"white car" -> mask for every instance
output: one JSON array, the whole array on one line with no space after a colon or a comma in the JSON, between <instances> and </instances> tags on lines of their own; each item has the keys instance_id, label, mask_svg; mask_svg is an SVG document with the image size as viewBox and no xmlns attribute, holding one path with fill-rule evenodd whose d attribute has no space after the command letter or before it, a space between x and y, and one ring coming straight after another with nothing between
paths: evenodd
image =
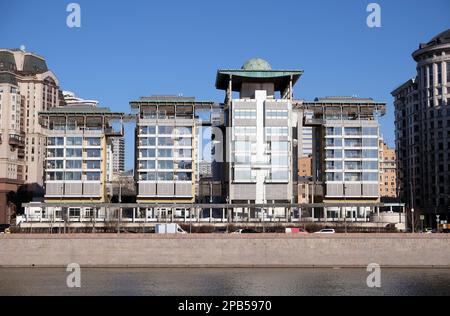
<instances>
[{"instance_id":1,"label":"white car","mask_svg":"<svg viewBox=\"0 0 450 316\"><path fill-rule=\"evenodd\" d=\"M314 233L318 234L335 234L335 230L333 229L323 229Z\"/></svg>"}]
</instances>

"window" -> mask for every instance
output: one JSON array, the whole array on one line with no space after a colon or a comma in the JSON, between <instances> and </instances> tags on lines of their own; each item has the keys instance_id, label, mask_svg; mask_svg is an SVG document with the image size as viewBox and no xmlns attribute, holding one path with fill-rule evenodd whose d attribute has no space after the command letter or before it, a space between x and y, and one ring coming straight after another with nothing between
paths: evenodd
<instances>
[{"instance_id":1,"label":"window","mask_svg":"<svg viewBox=\"0 0 450 316\"><path fill-rule=\"evenodd\" d=\"M47 180L50 181L62 181L63 179L63 172L48 172L47 175Z\"/></svg>"},{"instance_id":2,"label":"window","mask_svg":"<svg viewBox=\"0 0 450 316\"><path fill-rule=\"evenodd\" d=\"M235 151L238 152L249 152L251 149L251 143L249 142L240 141L236 141L235 144Z\"/></svg>"},{"instance_id":3,"label":"window","mask_svg":"<svg viewBox=\"0 0 450 316\"><path fill-rule=\"evenodd\" d=\"M192 179L192 173L184 172L177 172L175 175L175 179L181 181L191 181Z\"/></svg>"},{"instance_id":4,"label":"window","mask_svg":"<svg viewBox=\"0 0 450 316\"><path fill-rule=\"evenodd\" d=\"M178 145L181 146L190 146L188 147L192 146L192 139L190 138L182 138L178 140Z\"/></svg>"},{"instance_id":5,"label":"window","mask_svg":"<svg viewBox=\"0 0 450 316\"><path fill-rule=\"evenodd\" d=\"M67 146L81 146L82 144L82 137L67 137L67 138L66 142Z\"/></svg>"},{"instance_id":6,"label":"window","mask_svg":"<svg viewBox=\"0 0 450 316\"><path fill-rule=\"evenodd\" d=\"M361 147L362 145L362 140L360 139L345 139L345 146L350 147Z\"/></svg>"},{"instance_id":7,"label":"window","mask_svg":"<svg viewBox=\"0 0 450 316\"><path fill-rule=\"evenodd\" d=\"M378 173L363 173L363 181L378 181Z\"/></svg>"},{"instance_id":8,"label":"window","mask_svg":"<svg viewBox=\"0 0 450 316\"><path fill-rule=\"evenodd\" d=\"M342 145L342 139L340 138L327 138L326 141L326 145L329 147L341 147Z\"/></svg>"},{"instance_id":9,"label":"window","mask_svg":"<svg viewBox=\"0 0 450 316\"><path fill-rule=\"evenodd\" d=\"M327 132L326 132L328 136L337 135L342 135L342 128L340 127L327 127Z\"/></svg>"},{"instance_id":10,"label":"window","mask_svg":"<svg viewBox=\"0 0 450 316\"><path fill-rule=\"evenodd\" d=\"M357 170L362 169L362 163L357 161L346 161L345 164L345 169L350 170Z\"/></svg>"},{"instance_id":11,"label":"window","mask_svg":"<svg viewBox=\"0 0 450 316\"><path fill-rule=\"evenodd\" d=\"M271 159L272 165L280 166L284 166L288 165L288 156L283 155L281 156L272 156Z\"/></svg>"},{"instance_id":12,"label":"window","mask_svg":"<svg viewBox=\"0 0 450 316\"><path fill-rule=\"evenodd\" d=\"M158 169L173 169L173 161L171 160L162 160L158 161Z\"/></svg>"},{"instance_id":13,"label":"window","mask_svg":"<svg viewBox=\"0 0 450 316\"><path fill-rule=\"evenodd\" d=\"M192 161L177 161L178 169L192 169Z\"/></svg>"},{"instance_id":14,"label":"window","mask_svg":"<svg viewBox=\"0 0 450 316\"><path fill-rule=\"evenodd\" d=\"M326 176L327 181L342 181L343 177L342 178L342 173L338 172L328 172L327 171Z\"/></svg>"},{"instance_id":15,"label":"window","mask_svg":"<svg viewBox=\"0 0 450 316\"><path fill-rule=\"evenodd\" d=\"M47 169L63 169L63 160L48 160L47 163Z\"/></svg>"},{"instance_id":16,"label":"window","mask_svg":"<svg viewBox=\"0 0 450 316\"><path fill-rule=\"evenodd\" d=\"M363 133L363 135L368 136L378 136L378 128L376 127L363 127L362 131Z\"/></svg>"},{"instance_id":17,"label":"window","mask_svg":"<svg viewBox=\"0 0 450 316\"><path fill-rule=\"evenodd\" d=\"M345 157L348 158L361 158L361 151L359 150L345 150Z\"/></svg>"},{"instance_id":18,"label":"window","mask_svg":"<svg viewBox=\"0 0 450 316\"><path fill-rule=\"evenodd\" d=\"M235 169L234 172L235 181L245 181L249 182L254 180L257 178L253 178L252 175L251 170L249 169Z\"/></svg>"},{"instance_id":19,"label":"window","mask_svg":"<svg viewBox=\"0 0 450 316\"><path fill-rule=\"evenodd\" d=\"M66 163L66 168L69 169L80 169L82 168L82 164L81 160L67 160Z\"/></svg>"},{"instance_id":20,"label":"window","mask_svg":"<svg viewBox=\"0 0 450 316\"><path fill-rule=\"evenodd\" d=\"M234 113L234 118L237 119L256 119L257 113L256 115L256 110L235 110Z\"/></svg>"},{"instance_id":21,"label":"window","mask_svg":"<svg viewBox=\"0 0 450 316\"><path fill-rule=\"evenodd\" d=\"M101 155L101 150L99 149L88 149L86 150L87 156L87 157L92 158L99 158Z\"/></svg>"},{"instance_id":22,"label":"window","mask_svg":"<svg viewBox=\"0 0 450 316\"><path fill-rule=\"evenodd\" d=\"M48 146L63 146L64 144L64 138L62 137L49 137L48 136L47 141Z\"/></svg>"},{"instance_id":23,"label":"window","mask_svg":"<svg viewBox=\"0 0 450 316\"><path fill-rule=\"evenodd\" d=\"M289 131L288 127L266 127L266 136L287 136L289 135Z\"/></svg>"},{"instance_id":24,"label":"window","mask_svg":"<svg viewBox=\"0 0 450 316\"><path fill-rule=\"evenodd\" d=\"M234 127L234 131L235 135L256 135L256 127Z\"/></svg>"},{"instance_id":25,"label":"window","mask_svg":"<svg viewBox=\"0 0 450 316\"><path fill-rule=\"evenodd\" d=\"M146 160L144 161L140 161L139 165L140 169L155 169L155 161L153 160Z\"/></svg>"},{"instance_id":26,"label":"window","mask_svg":"<svg viewBox=\"0 0 450 316\"><path fill-rule=\"evenodd\" d=\"M361 181L361 173L345 173L345 181Z\"/></svg>"},{"instance_id":27,"label":"window","mask_svg":"<svg viewBox=\"0 0 450 316\"><path fill-rule=\"evenodd\" d=\"M159 137L158 140L158 145L161 146L173 146L174 144L174 139L169 137Z\"/></svg>"},{"instance_id":28,"label":"window","mask_svg":"<svg viewBox=\"0 0 450 316\"><path fill-rule=\"evenodd\" d=\"M76 148L70 148L66 149L66 157L77 158L81 158L82 156L82 149Z\"/></svg>"},{"instance_id":29,"label":"window","mask_svg":"<svg viewBox=\"0 0 450 316\"><path fill-rule=\"evenodd\" d=\"M54 157L64 157L64 149L60 148L56 148L58 149L48 149L47 152L47 156L51 158Z\"/></svg>"},{"instance_id":30,"label":"window","mask_svg":"<svg viewBox=\"0 0 450 316\"><path fill-rule=\"evenodd\" d=\"M101 144L101 139L96 137L88 137L90 138L86 138L87 145L90 146L100 146Z\"/></svg>"},{"instance_id":31,"label":"window","mask_svg":"<svg viewBox=\"0 0 450 316\"><path fill-rule=\"evenodd\" d=\"M271 179L274 181L288 181L289 179L289 175L288 170L272 170L271 175Z\"/></svg>"},{"instance_id":32,"label":"window","mask_svg":"<svg viewBox=\"0 0 450 316\"><path fill-rule=\"evenodd\" d=\"M342 150L327 150L326 153L326 158L342 158Z\"/></svg>"},{"instance_id":33,"label":"window","mask_svg":"<svg viewBox=\"0 0 450 316\"><path fill-rule=\"evenodd\" d=\"M145 138L140 138L140 145L143 146L155 146L156 142L156 138L154 137L149 137Z\"/></svg>"},{"instance_id":34,"label":"window","mask_svg":"<svg viewBox=\"0 0 450 316\"><path fill-rule=\"evenodd\" d=\"M192 156L192 150L188 149L179 149L178 148L176 157L183 158L191 158Z\"/></svg>"},{"instance_id":35,"label":"window","mask_svg":"<svg viewBox=\"0 0 450 316\"><path fill-rule=\"evenodd\" d=\"M99 181L100 179L100 172L87 172L86 175L86 180L89 181Z\"/></svg>"},{"instance_id":36,"label":"window","mask_svg":"<svg viewBox=\"0 0 450 316\"><path fill-rule=\"evenodd\" d=\"M158 132L160 135L163 134L168 135L172 135L174 128L173 126L158 126Z\"/></svg>"},{"instance_id":37,"label":"window","mask_svg":"<svg viewBox=\"0 0 450 316\"><path fill-rule=\"evenodd\" d=\"M192 127L178 127L175 129L175 133L179 135L192 135Z\"/></svg>"},{"instance_id":38,"label":"window","mask_svg":"<svg viewBox=\"0 0 450 316\"><path fill-rule=\"evenodd\" d=\"M378 158L378 150L364 150L363 153L363 158Z\"/></svg>"},{"instance_id":39,"label":"window","mask_svg":"<svg viewBox=\"0 0 450 316\"><path fill-rule=\"evenodd\" d=\"M140 157L142 158L146 158L151 157L151 158L155 157L155 149L141 149L140 152ZM161 151L163 150L159 150L159 152Z\"/></svg>"},{"instance_id":40,"label":"window","mask_svg":"<svg viewBox=\"0 0 450 316\"><path fill-rule=\"evenodd\" d=\"M289 115L289 114L288 110L267 110L266 113L266 118L271 119L288 119Z\"/></svg>"},{"instance_id":41,"label":"window","mask_svg":"<svg viewBox=\"0 0 450 316\"><path fill-rule=\"evenodd\" d=\"M378 147L378 140L375 138L364 138L363 137L362 142L363 147Z\"/></svg>"},{"instance_id":42,"label":"window","mask_svg":"<svg viewBox=\"0 0 450 316\"><path fill-rule=\"evenodd\" d=\"M276 151L287 152L288 150L288 142L271 142L271 145L272 151Z\"/></svg>"},{"instance_id":43,"label":"window","mask_svg":"<svg viewBox=\"0 0 450 316\"><path fill-rule=\"evenodd\" d=\"M158 157L173 157L173 150L171 149L159 149L158 152Z\"/></svg>"},{"instance_id":44,"label":"window","mask_svg":"<svg viewBox=\"0 0 450 316\"><path fill-rule=\"evenodd\" d=\"M450 81L450 62L448 62L446 63L447 73L447 83L449 83ZM450 104L449 101L448 104Z\"/></svg>"},{"instance_id":45,"label":"window","mask_svg":"<svg viewBox=\"0 0 450 316\"><path fill-rule=\"evenodd\" d=\"M81 179L81 172L66 172L65 175L65 180L72 181L80 181Z\"/></svg>"},{"instance_id":46,"label":"window","mask_svg":"<svg viewBox=\"0 0 450 316\"><path fill-rule=\"evenodd\" d=\"M331 170L335 169L340 170L342 170L342 161L327 161L326 164L326 169Z\"/></svg>"},{"instance_id":47,"label":"window","mask_svg":"<svg viewBox=\"0 0 450 316\"><path fill-rule=\"evenodd\" d=\"M101 167L101 162L98 160L96 160L92 161L90 160L86 162L86 168L91 170L96 169L100 169Z\"/></svg>"},{"instance_id":48,"label":"window","mask_svg":"<svg viewBox=\"0 0 450 316\"><path fill-rule=\"evenodd\" d=\"M357 127L346 127L345 130L345 135L361 135L361 128Z\"/></svg>"},{"instance_id":49,"label":"window","mask_svg":"<svg viewBox=\"0 0 450 316\"><path fill-rule=\"evenodd\" d=\"M156 127L154 126L141 126L139 131L141 135L142 134L145 135L147 134L152 135L156 134Z\"/></svg>"},{"instance_id":50,"label":"window","mask_svg":"<svg viewBox=\"0 0 450 316\"><path fill-rule=\"evenodd\" d=\"M141 172L139 175L139 180L144 181L155 181L156 179L156 173L154 172Z\"/></svg>"},{"instance_id":51,"label":"window","mask_svg":"<svg viewBox=\"0 0 450 316\"><path fill-rule=\"evenodd\" d=\"M157 177L158 180L161 181L173 181L174 176L172 172L158 172Z\"/></svg>"},{"instance_id":52,"label":"window","mask_svg":"<svg viewBox=\"0 0 450 316\"><path fill-rule=\"evenodd\" d=\"M378 170L378 162L374 161L364 161L363 164L363 169L366 170Z\"/></svg>"}]
</instances>

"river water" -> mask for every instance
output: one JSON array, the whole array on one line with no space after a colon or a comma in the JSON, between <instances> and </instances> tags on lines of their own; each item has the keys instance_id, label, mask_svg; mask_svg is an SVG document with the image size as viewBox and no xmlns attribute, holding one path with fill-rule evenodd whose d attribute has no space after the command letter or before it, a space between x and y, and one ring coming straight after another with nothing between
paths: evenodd
<instances>
[{"instance_id":1,"label":"river water","mask_svg":"<svg viewBox=\"0 0 450 316\"><path fill-rule=\"evenodd\" d=\"M294 296L312 295L316 296L329 295L450 295L450 269L381 269L381 288L372 289L368 287L366 281L369 274L365 269L316 269L302 268L280 269L271 268L243 269L194 268L190 269L130 268L81 268L81 287L73 289L67 287L66 278L70 273L58 268L0 268L0 295L101 295L111 295L212 296L277 296L281 295Z\"/></svg>"}]
</instances>

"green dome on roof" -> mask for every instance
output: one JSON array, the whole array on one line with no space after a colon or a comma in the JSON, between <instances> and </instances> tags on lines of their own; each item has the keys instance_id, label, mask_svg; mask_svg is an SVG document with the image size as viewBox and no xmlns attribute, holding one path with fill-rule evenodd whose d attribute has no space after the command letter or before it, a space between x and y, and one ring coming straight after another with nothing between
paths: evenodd
<instances>
[{"instance_id":1,"label":"green dome on roof","mask_svg":"<svg viewBox=\"0 0 450 316\"><path fill-rule=\"evenodd\" d=\"M272 68L270 64L265 60L260 58L254 58L249 60L242 66L243 71L244 70L272 70Z\"/></svg>"}]
</instances>

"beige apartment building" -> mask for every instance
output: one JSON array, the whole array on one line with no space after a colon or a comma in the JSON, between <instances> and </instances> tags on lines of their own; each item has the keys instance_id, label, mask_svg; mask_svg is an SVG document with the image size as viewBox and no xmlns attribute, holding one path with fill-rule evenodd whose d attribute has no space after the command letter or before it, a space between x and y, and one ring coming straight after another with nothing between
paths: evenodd
<instances>
[{"instance_id":1,"label":"beige apartment building","mask_svg":"<svg viewBox=\"0 0 450 316\"><path fill-rule=\"evenodd\" d=\"M302 203L307 204L312 201L310 191L312 180L312 156L304 157L298 158L298 203Z\"/></svg>"},{"instance_id":2,"label":"beige apartment building","mask_svg":"<svg viewBox=\"0 0 450 316\"><path fill-rule=\"evenodd\" d=\"M382 202L393 202L397 199L398 195L397 186L397 173L396 154L395 149L389 148L387 144L382 140L380 140L380 157L379 155L380 167L379 181L380 197Z\"/></svg>"},{"instance_id":3,"label":"beige apartment building","mask_svg":"<svg viewBox=\"0 0 450 316\"><path fill-rule=\"evenodd\" d=\"M12 210L8 207L7 198L8 193L17 190L19 186L25 183L43 185L45 150L45 137L38 121L38 113L60 105L60 93L58 79L48 68L44 58L33 53L26 52L20 49L0 49L0 223L8 223Z\"/></svg>"}]
</instances>

